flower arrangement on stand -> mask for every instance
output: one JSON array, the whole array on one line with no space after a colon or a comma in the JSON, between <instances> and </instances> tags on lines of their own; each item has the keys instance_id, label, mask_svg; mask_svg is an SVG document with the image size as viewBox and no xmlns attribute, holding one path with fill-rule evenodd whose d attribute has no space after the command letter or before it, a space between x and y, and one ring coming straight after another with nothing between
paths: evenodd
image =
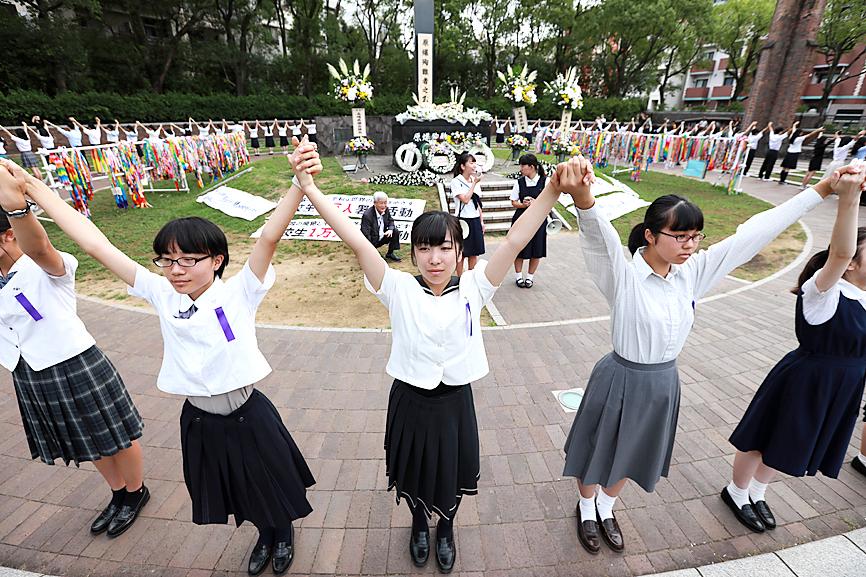
<instances>
[{"instance_id":1,"label":"flower arrangement on stand","mask_svg":"<svg viewBox=\"0 0 866 577\"><path fill-rule=\"evenodd\" d=\"M339 62L339 70L330 64L326 64L329 72L335 81L333 88L336 99L350 104L354 106L359 104L362 106L373 98L373 87L369 80L370 68L368 63L362 70L357 59L350 70L345 61L341 58Z\"/></svg>"},{"instance_id":2,"label":"flower arrangement on stand","mask_svg":"<svg viewBox=\"0 0 866 577\"><path fill-rule=\"evenodd\" d=\"M563 133L557 139L552 142L552 152L556 157L558 162L564 162L570 157L578 154L579 150L578 146L572 141L568 133Z\"/></svg>"},{"instance_id":3,"label":"flower arrangement on stand","mask_svg":"<svg viewBox=\"0 0 866 577\"><path fill-rule=\"evenodd\" d=\"M375 149L375 144L372 140L365 136L355 136L347 142L345 149L346 153L354 154L358 159L358 163L360 167L367 167L367 154Z\"/></svg>"},{"instance_id":4,"label":"flower arrangement on stand","mask_svg":"<svg viewBox=\"0 0 866 577\"><path fill-rule=\"evenodd\" d=\"M577 69L573 67L567 70L565 74L558 74L553 82L545 83L545 87L551 94L553 103L562 109L561 123L560 121L560 131L568 131L571 123L572 115L572 111L584 108L583 107L582 91L578 81Z\"/></svg>"},{"instance_id":5,"label":"flower arrangement on stand","mask_svg":"<svg viewBox=\"0 0 866 577\"><path fill-rule=\"evenodd\" d=\"M503 84L503 96L507 99L513 101L515 106L534 105L537 101L537 96L535 92L537 71L530 71L526 63L522 68L516 70L510 65L507 66L506 73L498 71L497 76Z\"/></svg>"},{"instance_id":6,"label":"flower arrangement on stand","mask_svg":"<svg viewBox=\"0 0 866 577\"><path fill-rule=\"evenodd\" d=\"M511 161L517 161L521 152L529 147L529 142L527 138L520 134L513 134L506 139L506 144L511 147Z\"/></svg>"}]
</instances>

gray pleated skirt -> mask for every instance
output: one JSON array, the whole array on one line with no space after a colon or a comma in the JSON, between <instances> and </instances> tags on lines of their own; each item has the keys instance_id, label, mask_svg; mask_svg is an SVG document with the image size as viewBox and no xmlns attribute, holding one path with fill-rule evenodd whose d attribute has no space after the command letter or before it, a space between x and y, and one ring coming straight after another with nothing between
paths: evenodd
<instances>
[{"instance_id":1,"label":"gray pleated skirt","mask_svg":"<svg viewBox=\"0 0 866 577\"><path fill-rule=\"evenodd\" d=\"M625 478L631 479L648 492L652 492L659 478L668 474L677 425L680 397L680 389L676 360L649 365L630 362L611 351L596 364L588 381L585 394L565 444L566 457L563 475L579 478L585 485L597 484L608 487Z\"/></svg>"}]
</instances>

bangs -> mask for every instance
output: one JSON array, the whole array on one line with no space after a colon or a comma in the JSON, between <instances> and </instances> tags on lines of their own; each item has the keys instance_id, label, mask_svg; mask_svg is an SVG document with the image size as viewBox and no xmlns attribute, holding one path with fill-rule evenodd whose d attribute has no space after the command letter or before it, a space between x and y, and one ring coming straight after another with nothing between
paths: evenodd
<instances>
[{"instance_id":1,"label":"bangs","mask_svg":"<svg viewBox=\"0 0 866 577\"><path fill-rule=\"evenodd\" d=\"M700 207L685 199L682 199L668 211L666 225L671 231L676 231L703 230L704 224L704 217Z\"/></svg>"},{"instance_id":2,"label":"bangs","mask_svg":"<svg viewBox=\"0 0 866 577\"><path fill-rule=\"evenodd\" d=\"M449 232L453 246L462 249L462 232L458 219L452 215L443 211L430 211L422 214L414 221L411 236L411 243L413 248L418 245L437 246L444 244Z\"/></svg>"},{"instance_id":3,"label":"bangs","mask_svg":"<svg viewBox=\"0 0 866 577\"><path fill-rule=\"evenodd\" d=\"M189 254L204 254L210 256L223 256L224 260L221 267L215 272L220 278L229 260L227 239L224 233L217 225L206 219L198 217L186 217L170 221L161 228L154 239L152 247L156 255L166 255L176 251Z\"/></svg>"}]
</instances>

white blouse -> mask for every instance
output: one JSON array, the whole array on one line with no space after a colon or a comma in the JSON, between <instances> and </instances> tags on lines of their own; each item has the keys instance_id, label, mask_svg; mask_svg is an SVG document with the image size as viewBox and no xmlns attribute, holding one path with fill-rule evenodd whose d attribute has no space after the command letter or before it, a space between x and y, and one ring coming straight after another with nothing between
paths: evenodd
<instances>
[{"instance_id":1,"label":"white blouse","mask_svg":"<svg viewBox=\"0 0 866 577\"><path fill-rule=\"evenodd\" d=\"M763 133L759 133L753 135L751 134L747 136L747 140L749 149L756 150L763 135Z\"/></svg>"},{"instance_id":2,"label":"white blouse","mask_svg":"<svg viewBox=\"0 0 866 577\"><path fill-rule=\"evenodd\" d=\"M738 227L736 234L692 255L683 265L672 265L667 277L658 276L644 260L640 248L630 263L625 257L619 236L611 223L603 218L595 207L585 210L578 210L581 241L588 270L595 283L606 298L611 309L611 330L614 351L625 359L638 363L655 364L675 359L682 349L693 325L696 302L727 274L748 261L789 226L822 201L822 197L810 187L777 207L755 215Z\"/></svg>"},{"instance_id":3,"label":"white blouse","mask_svg":"<svg viewBox=\"0 0 866 577\"><path fill-rule=\"evenodd\" d=\"M432 390L441 383L454 386L468 384L485 376L489 371L482 335L480 316L481 308L491 300L497 288L490 283L485 274L487 260L479 259L474 269L466 271L455 284L449 285L438 298L411 274L386 267L380 291L375 292L365 276L365 285L388 309L392 327L392 342L390 355L386 370L390 376L423 389Z\"/></svg>"},{"instance_id":4,"label":"white blouse","mask_svg":"<svg viewBox=\"0 0 866 577\"><path fill-rule=\"evenodd\" d=\"M834 142L833 155L833 161L842 161L846 160L849 152L857 140L852 138L846 145L840 145L841 139L837 137Z\"/></svg>"},{"instance_id":5,"label":"white blouse","mask_svg":"<svg viewBox=\"0 0 866 577\"><path fill-rule=\"evenodd\" d=\"M255 329L255 317L257 309L269 289L273 286L276 277L273 267L269 267L263 282L258 279L246 263L241 271L224 282L217 277L209 288L194 301L188 295L177 293L164 276L151 272L139 265L133 287L128 287L129 294L145 299L155 308L158 315L164 344L163 361L157 381L158 388L165 392L179 395L208 397L232 391L258 382L271 372L270 366L258 347ZM194 304L198 310L188 318L180 318L181 313L188 310Z\"/></svg>"},{"instance_id":6,"label":"white blouse","mask_svg":"<svg viewBox=\"0 0 866 577\"><path fill-rule=\"evenodd\" d=\"M477 218L481 216L481 213L470 198L469 203L464 203L456 197L459 194L465 194L471 187L470 183L461 175L456 176L458 177L453 178L450 184L454 209L454 215L463 218Z\"/></svg>"},{"instance_id":7,"label":"white blouse","mask_svg":"<svg viewBox=\"0 0 866 577\"><path fill-rule=\"evenodd\" d=\"M769 141L768 146L770 150L774 150L778 151L781 147L783 142L787 137L787 133L781 133L777 134L771 131L769 135Z\"/></svg>"},{"instance_id":8,"label":"white blouse","mask_svg":"<svg viewBox=\"0 0 866 577\"><path fill-rule=\"evenodd\" d=\"M510 200L515 201L520 201L519 195L520 191L519 184L519 178L513 186L511 192L510 196ZM540 176L537 172L534 178L524 177L528 187L532 187L536 186L540 178Z\"/></svg>"},{"instance_id":9,"label":"white blouse","mask_svg":"<svg viewBox=\"0 0 866 577\"><path fill-rule=\"evenodd\" d=\"M41 148L47 150L53 150L56 146L54 139L50 134L46 136L37 133L37 137L40 143Z\"/></svg>"},{"instance_id":10,"label":"white blouse","mask_svg":"<svg viewBox=\"0 0 866 577\"><path fill-rule=\"evenodd\" d=\"M82 134L80 130L77 126L73 126L70 130L68 130L58 127L58 131L65 137L67 138L70 147L80 147L82 144Z\"/></svg>"},{"instance_id":11,"label":"white blouse","mask_svg":"<svg viewBox=\"0 0 866 577\"><path fill-rule=\"evenodd\" d=\"M836 313L841 295L858 302L866 309L866 291L841 278L834 286L822 293L817 289L816 281L820 269L808 280L802 286L803 298L803 312L805 320L811 325L820 325L830 320Z\"/></svg>"},{"instance_id":12,"label":"white blouse","mask_svg":"<svg viewBox=\"0 0 866 577\"><path fill-rule=\"evenodd\" d=\"M806 136L799 136L801 137L794 138L789 144L787 151L789 153L800 153L802 150L802 145L805 140Z\"/></svg>"}]
</instances>

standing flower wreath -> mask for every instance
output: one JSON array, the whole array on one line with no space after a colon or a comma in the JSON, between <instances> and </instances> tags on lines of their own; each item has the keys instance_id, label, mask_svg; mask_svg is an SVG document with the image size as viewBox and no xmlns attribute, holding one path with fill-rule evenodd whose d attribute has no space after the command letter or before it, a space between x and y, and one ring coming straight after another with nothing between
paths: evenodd
<instances>
[{"instance_id":1,"label":"standing flower wreath","mask_svg":"<svg viewBox=\"0 0 866 577\"><path fill-rule=\"evenodd\" d=\"M354 105L362 105L371 100L373 96L373 87L369 80L370 68L368 63L362 71L359 64L355 59L351 71L342 57L339 61L339 71L330 64L326 64L330 74L334 79L334 95L336 99Z\"/></svg>"},{"instance_id":2,"label":"standing flower wreath","mask_svg":"<svg viewBox=\"0 0 866 577\"><path fill-rule=\"evenodd\" d=\"M510 147L512 152L510 159L516 161L520 155L521 152L529 147L529 142L527 138L520 134L513 134L506 139L506 144Z\"/></svg>"},{"instance_id":3,"label":"standing flower wreath","mask_svg":"<svg viewBox=\"0 0 866 577\"><path fill-rule=\"evenodd\" d=\"M563 133L561 136L552 142L552 152L557 158L561 162L572 156L576 155L579 151L578 147L570 138L569 134Z\"/></svg>"},{"instance_id":4,"label":"standing flower wreath","mask_svg":"<svg viewBox=\"0 0 866 577\"><path fill-rule=\"evenodd\" d=\"M456 161L456 155L452 147L443 141L434 141L422 147L422 152L426 164L430 170L438 174L445 174L453 168Z\"/></svg>"},{"instance_id":5,"label":"standing flower wreath","mask_svg":"<svg viewBox=\"0 0 866 577\"><path fill-rule=\"evenodd\" d=\"M367 137L363 136L357 136L348 141L345 148L347 152L358 155L367 153L375 149L375 145L373 141Z\"/></svg>"},{"instance_id":6,"label":"standing flower wreath","mask_svg":"<svg viewBox=\"0 0 866 577\"><path fill-rule=\"evenodd\" d=\"M551 93L553 103L557 106L567 110L574 110L583 108L582 90L578 82L577 71L574 67L567 69L565 74L559 73L553 82L546 82L545 87Z\"/></svg>"},{"instance_id":7,"label":"standing flower wreath","mask_svg":"<svg viewBox=\"0 0 866 577\"><path fill-rule=\"evenodd\" d=\"M537 101L537 96L535 92L537 71L530 71L528 65L524 64L522 68L518 70L514 70L511 65L507 66L506 73L499 71L497 73L498 77L503 84L503 96L507 99L513 101L515 106L528 105L534 105Z\"/></svg>"}]
</instances>

